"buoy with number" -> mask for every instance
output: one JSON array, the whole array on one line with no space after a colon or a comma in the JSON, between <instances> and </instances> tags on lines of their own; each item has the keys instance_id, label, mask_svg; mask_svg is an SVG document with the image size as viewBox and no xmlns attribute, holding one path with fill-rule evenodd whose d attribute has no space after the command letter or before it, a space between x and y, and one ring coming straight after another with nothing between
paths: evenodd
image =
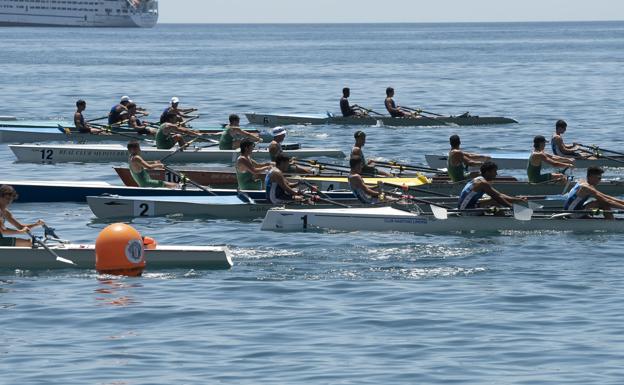
<instances>
[{"instance_id":1,"label":"buoy with number","mask_svg":"<svg viewBox=\"0 0 624 385\"><path fill-rule=\"evenodd\" d=\"M144 244L143 239L138 231L129 225L121 223L117 223L108 226L100 232L96 240L95 246L96 256L96 269L98 273L116 275L135 277L141 276L146 264L144 254Z\"/></svg>"}]
</instances>

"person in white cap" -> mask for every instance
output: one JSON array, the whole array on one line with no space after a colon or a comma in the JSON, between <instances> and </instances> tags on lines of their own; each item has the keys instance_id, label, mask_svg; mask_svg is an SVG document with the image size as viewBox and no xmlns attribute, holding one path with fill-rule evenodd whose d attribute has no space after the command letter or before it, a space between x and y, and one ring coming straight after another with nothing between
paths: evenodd
<instances>
[{"instance_id":1,"label":"person in white cap","mask_svg":"<svg viewBox=\"0 0 624 385\"><path fill-rule=\"evenodd\" d=\"M161 115L160 120L160 124L164 123L166 118L167 114L171 112L175 113L178 117L178 122L184 122L184 120L190 118L187 114L198 110L194 108L182 109L179 108L180 98L173 96L170 101L170 105L165 109Z\"/></svg>"},{"instance_id":2,"label":"person in white cap","mask_svg":"<svg viewBox=\"0 0 624 385\"><path fill-rule=\"evenodd\" d=\"M278 156L284 155L282 145L288 131L283 127L279 126L278 127L274 127L271 131L273 139L269 146L269 151L272 162L273 161L274 163ZM297 165L292 163L287 171L290 173L296 173L310 174L313 172L311 170Z\"/></svg>"},{"instance_id":3,"label":"person in white cap","mask_svg":"<svg viewBox=\"0 0 624 385\"><path fill-rule=\"evenodd\" d=\"M113 106L110 111L108 117L108 125L116 124L120 123L128 119L128 112L127 105L131 102L129 96L122 96L119 103Z\"/></svg>"},{"instance_id":4,"label":"person in white cap","mask_svg":"<svg viewBox=\"0 0 624 385\"><path fill-rule=\"evenodd\" d=\"M225 126L220 138L219 143L219 149L224 150L231 150L238 149L240 145L240 138L247 138L255 142L262 142L262 139L257 135L246 131L240 128L240 120L239 116L235 114L231 114L229 117L229 124Z\"/></svg>"}]
</instances>

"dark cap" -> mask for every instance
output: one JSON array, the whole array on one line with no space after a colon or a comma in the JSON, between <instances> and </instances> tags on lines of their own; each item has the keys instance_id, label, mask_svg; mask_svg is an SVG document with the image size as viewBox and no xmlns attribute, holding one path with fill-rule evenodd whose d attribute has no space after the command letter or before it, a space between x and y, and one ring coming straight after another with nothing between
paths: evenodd
<instances>
[{"instance_id":1,"label":"dark cap","mask_svg":"<svg viewBox=\"0 0 624 385\"><path fill-rule=\"evenodd\" d=\"M362 137L366 137L366 136L365 132L359 130L354 133L354 138L356 139Z\"/></svg>"}]
</instances>

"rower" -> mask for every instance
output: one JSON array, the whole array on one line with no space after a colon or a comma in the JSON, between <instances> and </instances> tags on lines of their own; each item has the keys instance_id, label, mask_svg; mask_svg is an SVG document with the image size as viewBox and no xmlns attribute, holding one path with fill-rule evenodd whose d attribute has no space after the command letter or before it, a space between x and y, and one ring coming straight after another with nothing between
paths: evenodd
<instances>
[{"instance_id":1,"label":"rower","mask_svg":"<svg viewBox=\"0 0 624 385\"><path fill-rule=\"evenodd\" d=\"M41 226L45 224L43 220L39 219L35 223L26 225L22 224L16 220L8 209L12 202L18 198L17 193L13 187L8 185L0 185L0 246L7 247L32 247L32 241L29 239L24 239L12 237L6 237L12 235L17 235L26 234L33 228L37 226ZM5 221L7 221L16 228L14 229L8 229L5 225Z\"/></svg>"},{"instance_id":2,"label":"rower","mask_svg":"<svg viewBox=\"0 0 624 385\"><path fill-rule=\"evenodd\" d=\"M225 126L220 138L219 145L219 149L224 150L230 150L237 149L240 145L240 140L235 140L235 136L240 137L247 138L255 142L262 142L262 139L257 135L248 132L240 128L240 117L234 113L229 116L229 124Z\"/></svg>"},{"instance_id":3,"label":"rower","mask_svg":"<svg viewBox=\"0 0 624 385\"><path fill-rule=\"evenodd\" d=\"M459 210L467 210L490 206L496 204L506 207L511 207L514 202L526 202L527 198L514 197L501 193L492 187L491 182L496 178L498 167L494 162L487 161L481 165L480 170L481 176L474 178L467 183L461 192L458 203ZM479 201L486 193L492 198L479 203ZM475 215L481 215L484 213L478 213Z\"/></svg>"},{"instance_id":4,"label":"rower","mask_svg":"<svg viewBox=\"0 0 624 385\"><path fill-rule=\"evenodd\" d=\"M451 149L448 155L447 166L447 170L449 177L452 182L459 182L474 178L478 176L478 173L472 173L467 175L463 172L470 166L479 166L491 159L489 156L485 156L474 153L466 152L460 149L461 143L460 137L457 135L452 135L449 139Z\"/></svg>"},{"instance_id":5,"label":"rower","mask_svg":"<svg viewBox=\"0 0 624 385\"><path fill-rule=\"evenodd\" d=\"M542 183L552 181L564 183L567 179L565 175L561 173L550 173L542 174L541 171L543 162L556 167L567 168L574 168L574 160L572 159L549 154L544 151L546 143L546 140L544 136L539 135L534 137L534 148L528 162L527 169L528 181L531 183Z\"/></svg>"},{"instance_id":6,"label":"rower","mask_svg":"<svg viewBox=\"0 0 624 385\"><path fill-rule=\"evenodd\" d=\"M177 143L180 147L184 147L186 144L183 135L199 136L198 132L182 127L180 127L177 119L177 115L173 113L168 113L164 123L160 125L155 137L157 149L171 149Z\"/></svg>"},{"instance_id":7,"label":"rower","mask_svg":"<svg viewBox=\"0 0 624 385\"><path fill-rule=\"evenodd\" d=\"M141 135L155 135L157 131L156 129L149 127L149 123L143 122L136 116L137 112L137 107L135 103L131 102L127 104L128 114L128 126L134 130Z\"/></svg>"},{"instance_id":8,"label":"rower","mask_svg":"<svg viewBox=\"0 0 624 385\"><path fill-rule=\"evenodd\" d=\"M164 123L166 120L166 115L171 112L175 113L178 117L178 123L184 122L186 118L187 119L191 117L186 114L193 112L198 110L194 108L180 109L179 106L180 101L178 97L172 97L169 106L166 108L164 110L160 117L160 123Z\"/></svg>"},{"instance_id":9,"label":"rower","mask_svg":"<svg viewBox=\"0 0 624 385\"><path fill-rule=\"evenodd\" d=\"M84 118L83 113L86 109L86 101L79 99L76 103L77 110L74 115L74 125L77 130L81 133L96 134L101 134L102 130L95 128L91 127L89 123L86 122Z\"/></svg>"},{"instance_id":10,"label":"rower","mask_svg":"<svg viewBox=\"0 0 624 385\"><path fill-rule=\"evenodd\" d=\"M349 163L351 171L348 177L348 182L351 190L360 202L364 204L372 204L376 203L383 198L383 194L372 189L364 183L364 181L361 175L364 166L363 159L358 156L352 156Z\"/></svg>"},{"instance_id":11,"label":"rower","mask_svg":"<svg viewBox=\"0 0 624 385\"><path fill-rule=\"evenodd\" d=\"M401 107L396 105L393 99L395 91L392 87L388 87L386 90L385 106L387 110L392 117L407 117L411 116L411 113L407 111L404 111Z\"/></svg>"},{"instance_id":12,"label":"rower","mask_svg":"<svg viewBox=\"0 0 624 385\"><path fill-rule=\"evenodd\" d=\"M362 173L367 176L378 176L376 175L390 176L390 174L379 170L374 167L374 161L370 160L367 162L363 153L363 148L366 142L366 134L362 131L356 131L354 134L355 143L352 149L350 157L352 158L356 157L360 159L362 163Z\"/></svg>"},{"instance_id":13,"label":"rower","mask_svg":"<svg viewBox=\"0 0 624 385\"><path fill-rule=\"evenodd\" d=\"M556 123L556 130L551 140L551 146L553 154L557 156L579 157L582 156L580 148L576 142L571 145L567 145L564 143L562 135L566 132L567 128L567 123L563 120L558 120Z\"/></svg>"},{"instance_id":14,"label":"rower","mask_svg":"<svg viewBox=\"0 0 624 385\"><path fill-rule=\"evenodd\" d=\"M129 96L122 96L122 97L119 103L112 107L109 113L108 118L108 124L110 125L117 124L123 121L128 119L128 111L127 106L130 102Z\"/></svg>"},{"instance_id":15,"label":"rower","mask_svg":"<svg viewBox=\"0 0 624 385\"><path fill-rule=\"evenodd\" d=\"M340 107L343 117L360 117L366 115L357 105L350 105L348 98L350 97L350 88L346 87L342 90L343 95L340 101Z\"/></svg>"},{"instance_id":16,"label":"rower","mask_svg":"<svg viewBox=\"0 0 624 385\"><path fill-rule=\"evenodd\" d=\"M262 181L260 178L266 171L272 168L272 163L266 163L260 164L252 159L252 154L255 146L254 142L248 139L243 139L240 144L241 153L236 162L236 174L239 190L262 190Z\"/></svg>"},{"instance_id":17,"label":"rower","mask_svg":"<svg viewBox=\"0 0 624 385\"><path fill-rule=\"evenodd\" d=\"M160 188L165 187L173 189L177 187L177 184L160 180L152 180L147 170L159 169L163 169L164 165L158 161L146 162L141 156L141 150L139 142L133 140L128 143L127 148L129 152L129 170L134 180L139 187Z\"/></svg>"},{"instance_id":18,"label":"rower","mask_svg":"<svg viewBox=\"0 0 624 385\"><path fill-rule=\"evenodd\" d=\"M568 192L566 202L564 206L564 210L580 211L596 209L605 210L603 214L605 219L614 219L613 213L608 211L614 208L624 209L624 200L613 197L597 190L596 186L600 183L604 170L598 167L592 166L587 169L587 181L581 180ZM580 213L574 217L581 218L585 218L589 216Z\"/></svg>"},{"instance_id":19,"label":"rower","mask_svg":"<svg viewBox=\"0 0 624 385\"><path fill-rule=\"evenodd\" d=\"M277 157L284 154L283 151L282 144L287 134L287 129L278 126L273 128L271 132L273 139L268 147L271 159L274 162ZM288 170L289 173L307 174L311 174L314 172L310 169L306 168L300 166L295 163L291 163Z\"/></svg>"},{"instance_id":20,"label":"rower","mask_svg":"<svg viewBox=\"0 0 624 385\"><path fill-rule=\"evenodd\" d=\"M265 178L265 188L267 200L273 204L281 204L293 201L302 201L303 197L294 190L298 183L289 183L284 174L288 170L290 163L290 158L280 154L275 161L276 166L270 169Z\"/></svg>"}]
</instances>

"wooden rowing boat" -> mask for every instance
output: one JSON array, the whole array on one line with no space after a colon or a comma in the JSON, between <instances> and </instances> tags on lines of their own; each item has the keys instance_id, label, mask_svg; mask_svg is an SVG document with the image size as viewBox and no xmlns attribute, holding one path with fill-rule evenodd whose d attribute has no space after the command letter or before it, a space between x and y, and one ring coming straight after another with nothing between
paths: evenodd
<instances>
[{"instance_id":1,"label":"wooden rowing boat","mask_svg":"<svg viewBox=\"0 0 624 385\"><path fill-rule=\"evenodd\" d=\"M277 231L300 231L316 229L347 231L405 232L421 234L459 232L537 231L563 231L586 232L602 231L607 232L624 232L624 220L619 219L611 221L602 219L575 219L565 218L561 216L537 217L527 221L523 221L507 216L449 216L447 220L437 219L432 215L415 213L401 210L391 207L379 207L377 208L347 208L294 210L290 209L272 209L268 211L262 225L262 230Z\"/></svg>"},{"instance_id":2,"label":"wooden rowing boat","mask_svg":"<svg viewBox=\"0 0 624 385\"><path fill-rule=\"evenodd\" d=\"M408 127L427 126L441 126L450 125L465 126L488 125L496 125L518 123L513 119L502 117L482 117L469 115L434 117L395 118L387 116L344 117L327 114L309 115L288 115L266 114L246 113L246 117L251 124L270 126L287 125L349 125L372 126L382 125L385 126L404 126Z\"/></svg>"},{"instance_id":3,"label":"wooden rowing boat","mask_svg":"<svg viewBox=\"0 0 624 385\"><path fill-rule=\"evenodd\" d=\"M151 188L143 188L112 185L106 182L88 181L16 181L0 180L0 184L10 185L15 189L19 196L15 204L41 202L86 202L87 196L110 195L135 196L176 196L180 197L205 196L211 195L204 191L190 187L186 189ZM350 192L336 192L325 193L333 200L342 201L353 201L356 197ZM261 201L266 199L266 191L258 190L245 190L244 193L254 200ZM234 189L210 189L212 193L220 196L237 195L238 191Z\"/></svg>"},{"instance_id":4,"label":"wooden rowing boat","mask_svg":"<svg viewBox=\"0 0 624 385\"><path fill-rule=\"evenodd\" d=\"M490 156L492 161L496 163L500 169L526 169L530 153L493 153L491 154L481 154L486 156ZM605 158L593 159L575 159L575 168L587 168L591 166L606 167L624 167L624 156L614 156L609 159ZM448 168L448 155L437 155L429 154L424 156L429 166L433 168ZM553 168L544 162L543 164L544 168ZM477 170L479 167L472 167L471 170Z\"/></svg>"},{"instance_id":5,"label":"wooden rowing boat","mask_svg":"<svg viewBox=\"0 0 624 385\"><path fill-rule=\"evenodd\" d=\"M41 270L74 268L85 269L95 269L95 246L79 244L56 244L48 246L61 257L73 261L76 266L58 262L48 251L42 248L10 247L0 247L0 270ZM175 268L188 269L227 269L233 265L230 253L227 247L219 246L163 246L159 245L154 249L145 249L146 269L171 269Z\"/></svg>"},{"instance_id":6,"label":"wooden rowing boat","mask_svg":"<svg viewBox=\"0 0 624 385\"><path fill-rule=\"evenodd\" d=\"M9 145L19 162L36 163L64 163L68 162L87 163L128 162L128 152L125 146L117 144L79 145L58 145L32 144L30 145ZM175 152L175 149L167 150L160 150L153 147L143 146L141 155L144 159L149 161L162 159L167 156L171 155L167 160L168 162L187 163L203 163L207 162L226 163L233 163L240 154L240 150L220 150L215 147L190 147L182 151ZM331 149L321 149L311 148L284 151L287 156L302 158L310 158L325 157L344 158L345 154L341 150ZM255 150L253 155L255 159L271 159L267 148Z\"/></svg>"}]
</instances>

